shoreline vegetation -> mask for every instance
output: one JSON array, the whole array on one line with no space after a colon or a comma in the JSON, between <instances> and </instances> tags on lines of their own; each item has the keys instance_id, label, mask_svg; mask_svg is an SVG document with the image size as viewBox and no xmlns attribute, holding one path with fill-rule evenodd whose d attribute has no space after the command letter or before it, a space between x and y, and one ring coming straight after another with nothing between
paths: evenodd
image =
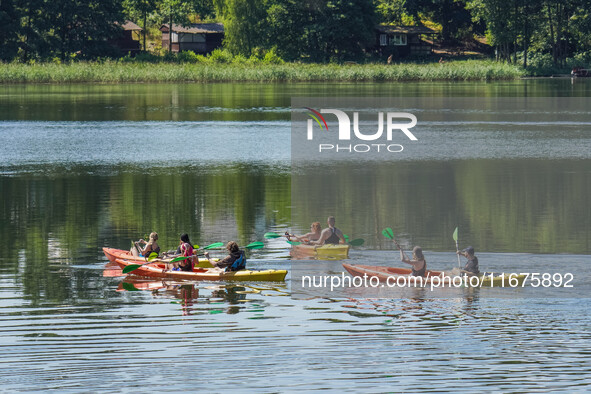
<instances>
[{"instance_id":1,"label":"shoreline vegetation","mask_svg":"<svg viewBox=\"0 0 591 394\"><path fill-rule=\"evenodd\" d=\"M357 64L277 63L231 62L146 62L130 60L124 61L77 62L67 63L37 63L33 64L11 63L0 64L0 84L23 83L148 83L193 82L199 83L216 82L386 82L419 81L478 81L511 80L527 76L527 72L519 66L487 60L460 60L441 63Z\"/></svg>"}]
</instances>

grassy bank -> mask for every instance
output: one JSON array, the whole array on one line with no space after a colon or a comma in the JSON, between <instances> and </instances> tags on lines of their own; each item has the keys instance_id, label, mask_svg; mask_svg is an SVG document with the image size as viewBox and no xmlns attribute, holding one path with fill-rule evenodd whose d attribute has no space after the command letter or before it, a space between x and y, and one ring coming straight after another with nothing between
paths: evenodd
<instances>
[{"instance_id":1,"label":"grassy bank","mask_svg":"<svg viewBox=\"0 0 591 394\"><path fill-rule=\"evenodd\" d=\"M96 82L101 83L132 82L230 82L282 82L321 81L332 82L427 81L448 80L453 81L517 79L525 74L520 67L483 60L469 60L449 62L442 64L435 63L421 64L404 63L395 65L375 64L353 65L318 64L297 64L293 63L244 65L246 64L162 63L124 62L82 62L67 64L48 63L27 65L15 63L0 64L0 83L73 83Z\"/></svg>"}]
</instances>

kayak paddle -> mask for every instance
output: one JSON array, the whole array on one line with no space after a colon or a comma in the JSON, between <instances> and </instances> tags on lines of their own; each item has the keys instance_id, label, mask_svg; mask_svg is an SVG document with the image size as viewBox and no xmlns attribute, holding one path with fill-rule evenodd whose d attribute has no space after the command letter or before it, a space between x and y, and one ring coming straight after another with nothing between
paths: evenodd
<instances>
[{"instance_id":1,"label":"kayak paddle","mask_svg":"<svg viewBox=\"0 0 591 394\"><path fill-rule=\"evenodd\" d=\"M138 289L131 283L126 282L122 282L122 288L127 291L139 291L139 289Z\"/></svg>"},{"instance_id":2,"label":"kayak paddle","mask_svg":"<svg viewBox=\"0 0 591 394\"><path fill-rule=\"evenodd\" d=\"M224 243L222 242L216 242L218 243L213 243L202 248L202 250L207 250L215 248L223 247L224 245Z\"/></svg>"},{"instance_id":3,"label":"kayak paddle","mask_svg":"<svg viewBox=\"0 0 591 394\"><path fill-rule=\"evenodd\" d=\"M348 235L344 234L343 235L344 240L345 238L345 242L352 246L359 246L363 245L364 241L363 239L357 239L350 241L350 237Z\"/></svg>"},{"instance_id":4,"label":"kayak paddle","mask_svg":"<svg viewBox=\"0 0 591 394\"><path fill-rule=\"evenodd\" d=\"M291 241L288 240L287 243L294 246L302 244L300 243L302 242Z\"/></svg>"},{"instance_id":5,"label":"kayak paddle","mask_svg":"<svg viewBox=\"0 0 591 394\"><path fill-rule=\"evenodd\" d=\"M453 238L455 242L456 246L456 252L459 252L458 235L458 227L456 227L453 234ZM459 254L457 254L458 262L459 267L461 268L461 263Z\"/></svg>"},{"instance_id":6,"label":"kayak paddle","mask_svg":"<svg viewBox=\"0 0 591 394\"><path fill-rule=\"evenodd\" d=\"M130 264L123 268L122 273L126 274L127 273L135 270L148 263L145 263L141 264Z\"/></svg>"},{"instance_id":7,"label":"kayak paddle","mask_svg":"<svg viewBox=\"0 0 591 394\"><path fill-rule=\"evenodd\" d=\"M264 234L264 238L269 239L279 238L283 236L276 233L270 232L268 232Z\"/></svg>"},{"instance_id":8,"label":"kayak paddle","mask_svg":"<svg viewBox=\"0 0 591 394\"><path fill-rule=\"evenodd\" d=\"M388 227L383 230L382 233L384 236L385 237L391 240L394 240L394 234L392 229Z\"/></svg>"},{"instance_id":9,"label":"kayak paddle","mask_svg":"<svg viewBox=\"0 0 591 394\"><path fill-rule=\"evenodd\" d=\"M264 247L264 243L259 241L258 242L254 242L244 247L247 249L251 249L249 250L256 249L260 249Z\"/></svg>"},{"instance_id":10,"label":"kayak paddle","mask_svg":"<svg viewBox=\"0 0 591 394\"><path fill-rule=\"evenodd\" d=\"M360 238L351 241L348 243L352 246L360 246L364 244L364 240Z\"/></svg>"},{"instance_id":11,"label":"kayak paddle","mask_svg":"<svg viewBox=\"0 0 591 394\"><path fill-rule=\"evenodd\" d=\"M402 251L402 249L398 243L394 238L394 234L392 229L389 227L387 228L386 228L382 231L382 235L387 238L393 241L397 248Z\"/></svg>"}]
</instances>

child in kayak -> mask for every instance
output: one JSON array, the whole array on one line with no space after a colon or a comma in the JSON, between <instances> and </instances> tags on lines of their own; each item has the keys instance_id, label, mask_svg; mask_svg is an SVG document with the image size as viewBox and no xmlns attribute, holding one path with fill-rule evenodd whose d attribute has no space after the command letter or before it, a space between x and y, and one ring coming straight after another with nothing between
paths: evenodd
<instances>
[{"instance_id":1,"label":"child in kayak","mask_svg":"<svg viewBox=\"0 0 591 394\"><path fill-rule=\"evenodd\" d=\"M152 232L149 237L149 242L142 239L136 242L134 242L134 246L131 248L130 252L133 256L140 257L149 257L153 253L160 254L160 248L156 241L158 240L158 235L156 232ZM146 245L143 249L140 245L142 243Z\"/></svg>"},{"instance_id":2,"label":"child in kayak","mask_svg":"<svg viewBox=\"0 0 591 394\"><path fill-rule=\"evenodd\" d=\"M229 253L229 255L222 260L216 261L210 257L209 253L207 251L204 255L215 268L221 268L227 271L238 271L245 268L246 264L246 259L244 251L239 249L238 243L231 241L225 246Z\"/></svg>"}]
</instances>

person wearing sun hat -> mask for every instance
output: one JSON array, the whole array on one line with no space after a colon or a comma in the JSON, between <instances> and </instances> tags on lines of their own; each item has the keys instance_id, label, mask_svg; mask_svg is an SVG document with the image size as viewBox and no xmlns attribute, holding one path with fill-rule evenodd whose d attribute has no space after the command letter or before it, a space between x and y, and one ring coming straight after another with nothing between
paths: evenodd
<instances>
[{"instance_id":1,"label":"person wearing sun hat","mask_svg":"<svg viewBox=\"0 0 591 394\"><path fill-rule=\"evenodd\" d=\"M461 272L470 275L480 275L479 269L478 258L474 254L475 252L473 246L469 246L463 250L456 253L459 254L467 258L468 260Z\"/></svg>"}]
</instances>

